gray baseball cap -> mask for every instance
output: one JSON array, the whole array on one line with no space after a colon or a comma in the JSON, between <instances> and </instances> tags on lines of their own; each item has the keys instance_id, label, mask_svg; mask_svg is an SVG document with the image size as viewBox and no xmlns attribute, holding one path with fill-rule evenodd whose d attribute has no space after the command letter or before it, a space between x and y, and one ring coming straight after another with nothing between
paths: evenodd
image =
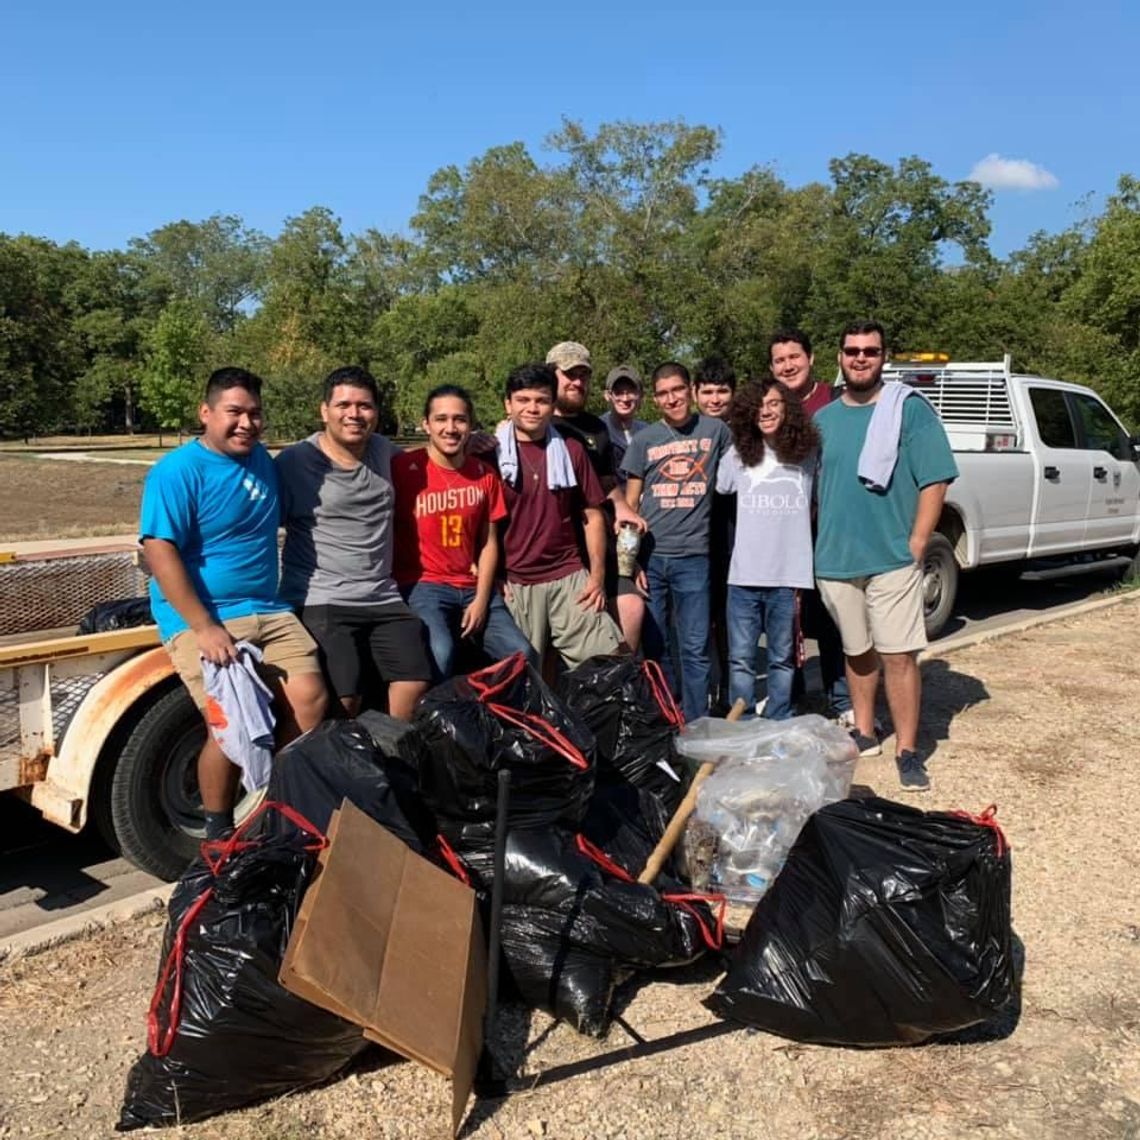
<instances>
[{"instance_id":1,"label":"gray baseball cap","mask_svg":"<svg viewBox=\"0 0 1140 1140\"><path fill-rule=\"evenodd\" d=\"M547 354L545 363L550 364L564 371L577 367L583 367L592 368L589 350L580 343L567 341L559 343L552 347Z\"/></svg>"},{"instance_id":2,"label":"gray baseball cap","mask_svg":"<svg viewBox=\"0 0 1140 1140\"><path fill-rule=\"evenodd\" d=\"M622 380L628 380L636 386L639 392L644 392L644 385L640 374L632 365L622 364L613 368L608 374L605 381L605 392L611 392L616 383Z\"/></svg>"}]
</instances>

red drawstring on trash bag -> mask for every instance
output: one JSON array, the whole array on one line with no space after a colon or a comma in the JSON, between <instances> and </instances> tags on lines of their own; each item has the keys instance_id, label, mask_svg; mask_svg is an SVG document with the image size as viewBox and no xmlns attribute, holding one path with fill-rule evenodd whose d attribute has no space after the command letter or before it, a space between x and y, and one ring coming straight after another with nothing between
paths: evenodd
<instances>
[{"instance_id":1,"label":"red drawstring on trash bag","mask_svg":"<svg viewBox=\"0 0 1140 1140\"><path fill-rule=\"evenodd\" d=\"M703 940L710 949L718 950L722 947L727 898L724 894L704 894L692 892L661 892L660 896L662 900L687 912L695 919ZM583 835L579 834L575 837L579 852L596 863L605 872L625 883L637 883L636 879L611 859L599 848ZM703 902L715 909L716 915L715 927L710 930L701 914L692 906L693 902Z\"/></svg>"},{"instance_id":2,"label":"red drawstring on trash bag","mask_svg":"<svg viewBox=\"0 0 1140 1140\"><path fill-rule=\"evenodd\" d=\"M442 834L436 834L436 841L437 847L441 856L454 876L467 886L471 886L470 876L461 859Z\"/></svg>"},{"instance_id":3,"label":"red drawstring on trash bag","mask_svg":"<svg viewBox=\"0 0 1140 1140\"><path fill-rule=\"evenodd\" d=\"M519 652L492 666L469 675L467 679L478 698L494 716L520 729L579 769L589 769L589 762L583 753L556 728L534 714L522 712L491 699L500 694L526 670L527 664L523 654Z\"/></svg>"},{"instance_id":4,"label":"red drawstring on trash bag","mask_svg":"<svg viewBox=\"0 0 1140 1140\"><path fill-rule=\"evenodd\" d=\"M183 996L183 965L187 938L194 922L214 893L214 887L210 886L204 890L186 911L175 934L171 948L161 968L147 1015L148 1050L157 1058L168 1054L177 1035ZM283 803L265 802L249 815L230 837L224 840L206 840L201 845L202 858L216 878L233 854L258 844L244 838L258 819L270 811L276 811L301 831L313 837L314 842L303 847L307 851L320 851L328 845L328 838L296 810ZM163 1001L169 986L171 992L166 1024L163 1029L161 1015Z\"/></svg>"},{"instance_id":5,"label":"red drawstring on trash bag","mask_svg":"<svg viewBox=\"0 0 1140 1140\"><path fill-rule=\"evenodd\" d=\"M659 663L646 659L642 664L642 670L646 677L652 694L665 719L676 728L681 729L685 726L684 715L676 703Z\"/></svg>"},{"instance_id":6,"label":"red drawstring on trash bag","mask_svg":"<svg viewBox=\"0 0 1140 1140\"><path fill-rule=\"evenodd\" d=\"M1009 850L1009 845L999 824L996 819L997 804L991 804L984 809L980 815L976 815L960 810L950 812L953 816L964 819L991 830L995 833L997 845L996 855L1000 858Z\"/></svg>"}]
</instances>

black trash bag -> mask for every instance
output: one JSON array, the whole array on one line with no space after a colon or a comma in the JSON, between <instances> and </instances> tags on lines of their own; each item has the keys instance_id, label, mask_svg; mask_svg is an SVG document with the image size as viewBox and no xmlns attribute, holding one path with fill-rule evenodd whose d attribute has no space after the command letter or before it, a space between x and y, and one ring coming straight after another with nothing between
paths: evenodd
<instances>
[{"instance_id":1,"label":"black trash bag","mask_svg":"<svg viewBox=\"0 0 1140 1140\"><path fill-rule=\"evenodd\" d=\"M139 597L98 603L87 612L78 624L77 635L85 635L120 630L155 624L149 597Z\"/></svg>"},{"instance_id":2,"label":"black trash bag","mask_svg":"<svg viewBox=\"0 0 1140 1140\"><path fill-rule=\"evenodd\" d=\"M440 823L483 823L495 820L498 772L506 767L512 774L508 824L513 827L541 827L561 822L575 828L583 817L593 786L595 745L592 734L549 688L520 652L483 671L449 680L429 691L419 702L414 717L415 732L400 739L401 753L416 767L420 794Z\"/></svg>"},{"instance_id":3,"label":"black trash bag","mask_svg":"<svg viewBox=\"0 0 1140 1140\"><path fill-rule=\"evenodd\" d=\"M925 813L880 798L832 803L810 816L776 881L756 906L728 973L705 1004L717 1014L802 1042L873 1046L912 1043L989 1020L1012 999L1016 986L1010 919L1011 863L1009 849L990 811L978 818L948 813Z\"/></svg>"},{"instance_id":4,"label":"black trash bag","mask_svg":"<svg viewBox=\"0 0 1140 1140\"><path fill-rule=\"evenodd\" d=\"M639 788L656 790L671 814L682 799L688 784L687 766L675 751L675 734L685 723L657 663L625 655L599 655L589 659L559 679L559 692L570 708L585 722L597 740L598 779L608 777L611 770Z\"/></svg>"},{"instance_id":5,"label":"black trash bag","mask_svg":"<svg viewBox=\"0 0 1140 1140\"><path fill-rule=\"evenodd\" d=\"M620 977L612 958L572 946L560 935L564 920L558 915L538 908L504 905L502 914L501 943L507 979L512 984L517 995L525 1004L565 1020L579 1032L589 1036L603 1037L610 1028L613 991Z\"/></svg>"},{"instance_id":6,"label":"black trash bag","mask_svg":"<svg viewBox=\"0 0 1140 1140\"><path fill-rule=\"evenodd\" d=\"M325 1080L343 1068L368 1045L358 1027L286 991L276 979L296 915L315 862L315 845L296 831L290 837L266 836L248 845L218 845L220 865L216 872L201 858L191 865L172 894L156 995L148 1025L150 1047L129 1072L118 1130L191 1122ZM180 1007L173 1006L176 980L180 979ZM184 930L184 952L179 958L177 935ZM256 822L236 833L242 839L253 831Z\"/></svg>"},{"instance_id":7,"label":"black trash bag","mask_svg":"<svg viewBox=\"0 0 1140 1140\"><path fill-rule=\"evenodd\" d=\"M516 830L507 836L504 870L504 903L541 909L562 916L561 938L577 948L614 957L620 964L646 968L688 964L702 955L706 949L719 947L718 923L705 896L695 896L673 883L663 890L637 882L595 852L579 837L560 829Z\"/></svg>"},{"instance_id":8,"label":"black trash bag","mask_svg":"<svg viewBox=\"0 0 1140 1140\"><path fill-rule=\"evenodd\" d=\"M672 814L660 796L649 788L638 788L625 781L598 780L580 831L613 861L634 877L640 874L664 833ZM664 874L675 878L673 856L672 852L663 867Z\"/></svg>"},{"instance_id":9,"label":"black trash bag","mask_svg":"<svg viewBox=\"0 0 1140 1140\"><path fill-rule=\"evenodd\" d=\"M407 819L394 790L385 763L370 734L362 725L352 720L328 720L296 739L276 756L266 794L267 801L287 804L323 833L327 831L333 814L346 798L418 853L424 850L420 837ZM282 814L274 812L262 817L265 833L286 836L294 833L294 825Z\"/></svg>"}]
</instances>

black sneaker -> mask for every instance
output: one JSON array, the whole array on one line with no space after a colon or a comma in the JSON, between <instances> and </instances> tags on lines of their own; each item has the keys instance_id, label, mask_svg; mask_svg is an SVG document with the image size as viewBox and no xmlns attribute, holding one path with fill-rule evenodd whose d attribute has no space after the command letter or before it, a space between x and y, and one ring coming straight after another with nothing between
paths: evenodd
<instances>
[{"instance_id":1,"label":"black sneaker","mask_svg":"<svg viewBox=\"0 0 1140 1140\"><path fill-rule=\"evenodd\" d=\"M860 757L871 757L880 756L882 752L881 744L877 736L865 736L856 729L851 729L849 734L856 746Z\"/></svg>"},{"instance_id":2,"label":"black sneaker","mask_svg":"<svg viewBox=\"0 0 1140 1140\"><path fill-rule=\"evenodd\" d=\"M904 751L898 754L896 761L900 784L904 790L917 791L925 791L930 789L930 781L926 770L924 761L916 751Z\"/></svg>"}]
</instances>

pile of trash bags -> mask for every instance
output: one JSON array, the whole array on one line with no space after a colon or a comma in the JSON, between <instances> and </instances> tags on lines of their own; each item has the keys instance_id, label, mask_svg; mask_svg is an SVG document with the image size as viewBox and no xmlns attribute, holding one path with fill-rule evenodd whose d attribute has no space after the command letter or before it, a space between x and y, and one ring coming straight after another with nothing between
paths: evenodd
<instances>
[{"instance_id":1,"label":"pile of trash bags","mask_svg":"<svg viewBox=\"0 0 1140 1140\"><path fill-rule=\"evenodd\" d=\"M868 1046L911 1044L988 1021L1007 1007L1016 993L1016 977L1010 914L1011 866L1009 847L991 809L976 817L962 813L924 812L880 798L836 802L815 813L804 827L778 878L753 912L729 970L705 1005L721 1016L802 1042Z\"/></svg>"},{"instance_id":2,"label":"pile of trash bags","mask_svg":"<svg viewBox=\"0 0 1140 1140\"><path fill-rule=\"evenodd\" d=\"M154 620L149 597L141 597L110 601L98 603L89 610L80 621L77 628L77 635L86 635L120 630L154 624Z\"/></svg>"},{"instance_id":3,"label":"pile of trash bags","mask_svg":"<svg viewBox=\"0 0 1140 1140\"><path fill-rule=\"evenodd\" d=\"M706 1003L719 1015L799 1040L866 1045L906 1043L982 1021L1009 1002L1015 986L1009 918L1009 851L992 815L925 814L883 800L847 800L856 756L848 735L816 716L781 722L682 721L656 668L627 657L595 657L562 679L557 693L519 655L439 686L422 698L411 726L376 713L322 724L278 754L264 805L225 843L208 843L172 894L158 977L148 1020L148 1050L130 1070L119 1129L186 1123L329 1078L368 1047L361 1028L284 990L277 974L333 814L346 798L414 850L470 884L487 910L495 881L494 841L499 772L511 772L502 891L502 976L513 995L591 1035L603 1036L612 1021L615 986L639 970L684 965L722 947L725 897L758 902L728 972ZM636 881L701 763L716 764L700 788L681 852L650 884Z\"/></svg>"},{"instance_id":4,"label":"pile of trash bags","mask_svg":"<svg viewBox=\"0 0 1140 1140\"><path fill-rule=\"evenodd\" d=\"M633 881L663 829L667 801L628 777L656 784L659 770L635 755L639 736L625 725L636 714L662 760L673 759L671 739L676 727L638 707L633 690L608 711L607 752L600 749L586 717L597 714L592 685L569 686L570 700L561 699L519 653L485 670L443 683L421 699L413 719L414 731L400 741L401 756L418 772L418 792L437 820L440 845L456 868L478 891L488 894L493 887L493 844L498 772L506 767L512 774L503 890L502 941L506 975L525 1002L564 1019L584 1034L601 1035L608 1031L614 986L634 969L687 964L721 941L720 921L711 903L663 876L652 886ZM622 858L591 842L586 824L599 791L610 826L605 837ZM639 664L631 659L594 658L582 666L578 681L592 671L635 673ZM639 790L655 808L651 822L643 817ZM612 795L631 794L620 814Z\"/></svg>"},{"instance_id":5,"label":"pile of trash bags","mask_svg":"<svg viewBox=\"0 0 1140 1140\"><path fill-rule=\"evenodd\" d=\"M819 808L848 796L858 752L847 731L813 714L784 721L751 720L738 722L701 718L678 739L677 748L695 762L714 762L717 766L699 788L695 812L687 825L683 841L684 872L693 889L723 892L733 903L756 903L772 884L806 820Z\"/></svg>"}]
</instances>

